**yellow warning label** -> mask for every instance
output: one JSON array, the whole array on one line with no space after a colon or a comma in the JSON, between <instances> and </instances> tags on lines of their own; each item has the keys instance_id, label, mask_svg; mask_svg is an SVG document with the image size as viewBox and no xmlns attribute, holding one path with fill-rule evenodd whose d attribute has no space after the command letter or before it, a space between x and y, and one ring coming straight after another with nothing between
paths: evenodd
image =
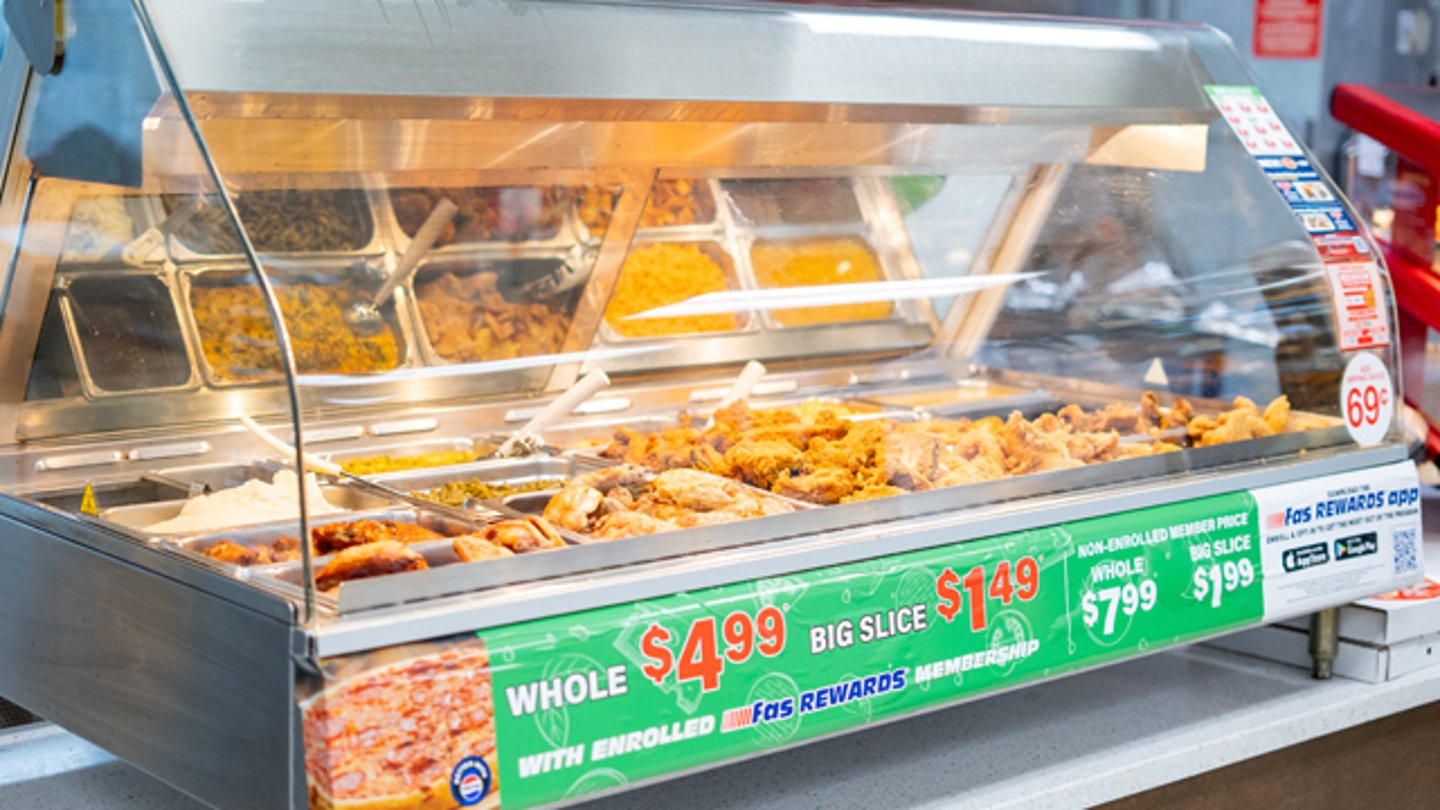
<instances>
[{"instance_id":1,"label":"yellow warning label","mask_svg":"<svg viewBox=\"0 0 1440 810\"><path fill-rule=\"evenodd\" d=\"M98 507L92 485L87 483L84 490L79 510L81 513L97 517L99 516Z\"/></svg>"}]
</instances>

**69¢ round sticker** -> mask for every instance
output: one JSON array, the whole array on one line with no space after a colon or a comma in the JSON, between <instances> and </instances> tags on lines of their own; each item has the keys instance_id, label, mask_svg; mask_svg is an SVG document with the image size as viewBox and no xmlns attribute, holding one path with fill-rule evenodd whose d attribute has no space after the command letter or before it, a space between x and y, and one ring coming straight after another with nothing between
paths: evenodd
<instances>
[{"instance_id":1,"label":"69\u00a2 round sticker","mask_svg":"<svg viewBox=\"0 0 1440 810\"><path fill-rule=\"evenodd\" d=\"M1356 443L1363 447L1379 444L1387 433L1393 420L1395 407L1391 377L1385 365L1372 354L1363 351L1350 360L1343 375L1341 391L1341 406L1347 430Z\"/></svg>"}]
</instances>

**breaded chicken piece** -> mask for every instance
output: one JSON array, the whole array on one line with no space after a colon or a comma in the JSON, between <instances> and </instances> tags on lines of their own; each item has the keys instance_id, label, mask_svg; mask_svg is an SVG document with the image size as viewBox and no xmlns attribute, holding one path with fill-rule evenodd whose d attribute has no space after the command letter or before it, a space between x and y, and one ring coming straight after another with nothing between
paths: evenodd
<instances>
[{"instance_id":1,"label":"breaded chicken piece","mask_svg":"<svg viewBox=\"0 0 1440 810\"><path fill-rule=\"evenodd\" d=\"M906 490L919 491L928 489L939 468L939 458L942 442L938 437L924 433L896 431L887 437L882 447L884 478L893 486Z\"/></svg>"},{"instance_id":2,"label":"breaded chicken piece","mask_svg":"<svg viewBox=\"0 0 1440 810\"><path fill-rule=\"evenodd\" d=\"M463 562L472 562L514 556L514 552L502 546L493 543L481 536L472 534L459 536L452 539L452 547L458 558Z\"/></svg>"},{"instance_id":3,"label":"breaded chicken piece","mask_svg":"<svg viewBox=\"0 0 1440 810\"><path fill-rule=\"evenodd\" d=\"M210 558L223 563L245 567L272 562L267 548L263 546L255 547L248 547L227 539L223 539L218 542L204 549L203 554Z\"/></svg>"},{"instance_id":4,"label":"breaded chicken piece","mask_svg":"<svg viewBox=\"0 0 1440 810\"><path fill-rule=\"evenodd\" d=\"M316 575L316 587L323 591L330 591L347 581L409 571L427 570L429 566L424 557L400 541L387 540L350 547L339 552L326 563Z\"/></svg>"},{"instance_id":5,"label":"breaded chicken piece","mask_svg":"<svg viewBox=\"0 0 1440 810\"><path fill-rule=\"evenodd\" d=\"M597 540L612 540L661 533L678 530L680 527L673 523L635 512L615 512L604 516L599 520L590 537Z\"/></svg>"},{"instance_id":6,"label":"breaded chicken piece","mask_svg":"<svg viewBox=\"0 0 1440 810\"><path fill-rule=\"evenodd\" d=\"M788 442L761 439L741 441L733 445L724 455L725 464L734 476L753 486L768 490L782 474L798 469L803 457L802 449Z\"/></svg>"},{"instance_id":7,"label":"breaded chicken piece","mask_svg":"<svg viewBox=\"0 0 1440 810\"><path fill-rule=\"evenodd\" d=\"M317 551L322 555L361 545L385 541L394 541L409 543L441 538L441 534L415 524L386 520L374 520L363 519L326 524L312 529L312 535Z\"/></svg>"},{"instance_id":8,"label":"breaded chicken piece","mask_svg":"<svg viewBox=\"0 0 1440 810\"><path fill-rule=\"evenodd\" d=\"M772 491L780 495L808 502L822 504L832 504L839 503L857 489L853 474L848 470L836 467L821 467L808 473L796 476L785 475L778 479L772 487Z\"/></svg>"}]
</instances>

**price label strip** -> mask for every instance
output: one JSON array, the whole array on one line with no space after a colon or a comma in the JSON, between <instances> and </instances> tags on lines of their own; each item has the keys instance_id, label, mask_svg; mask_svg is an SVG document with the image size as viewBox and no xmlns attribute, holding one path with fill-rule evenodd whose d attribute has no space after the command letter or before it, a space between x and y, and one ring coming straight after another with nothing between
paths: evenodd
<instances>
[{"instance_id":1,"label":"price label strip","mask_svg":"<svg viewBox=\"0 0 1440 810\"><path fill-rule=\"evenodd\" d=\"M1332 288L1341 352L1390 346L1388 317L1380 296L1381 286L1378 270L1368 240L1362 235L1343 203L1332 193L1327 182L1257 87L1207 84L1206 89L1224 119L1310 237L1326 267L1327 278Z\"/></svg>"},{"instance_id":2,"label":"price label strip","mask_svg":"<svg viewBox=\"0 0 1440 810\"><path fill-rule=\"evenodd\" d=\"M501 807L522 807L550 803L738 757L1278 618L1408 584L1417 578L1418 490L1413 466L1401 464L1261 490L1238 492L827 568L638 602L480 632L489 660L490 692L493 696L496 772L481 791L469 771L470 796L499 794Z\"/></svg>"}]
</instances>

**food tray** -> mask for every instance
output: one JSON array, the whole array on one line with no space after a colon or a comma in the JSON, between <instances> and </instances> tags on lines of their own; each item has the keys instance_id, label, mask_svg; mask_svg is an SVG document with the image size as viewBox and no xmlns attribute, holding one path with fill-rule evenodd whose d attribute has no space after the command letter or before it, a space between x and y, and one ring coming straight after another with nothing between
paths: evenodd
<instances>
[{"instance_id":1,"label":"food tray","mask_svg":"<svg viewBox=\"0 0 1440 810\"><path fill-rule=\"evenodd\" d=\"M651 416L618 420L614 419L584 423L568 423L547 429L543 434L547 445L560 448L564 456L579 456L583 458L593 458L610 443L617 429L624 427L643 433L648 433L679 426L678 414L662 416Z\"/></svg>"},{"instance_id":2,"label":"food tray","mask_svg":"<svg viewBox=\"0 0 1440 810\"><path fill-rule=\"evenodd\" d=\"M96 265L96 272L68 272L57 279L61 314L84 396L93 399L147 392L188 390L197 387L200 379L195 372L170 279L163 271Z\"/></svg>"},{"instance_id":3,"label":"food tray","mask_svg":"<svg viewBox=\"0 0 1440 810\"><path fill-rule=\"evenodd\" d=\"M496 501L481 501L485 506L510 510L521 514L540 516L549 502L560 490L546 490L510 495ZM783 496L731 479L726 480L759 497L789 506L793 512L820 508L816 505ZM717 530L726 531L735 526L766 518L757 517L738 520L712 526L679 529L656 534L621 539L632 540L657 536L672 537ZM612 543L618 540L596 540L587 534L567 531L556 527L564 535L577 538L580 544Z\"/></svg>"},{"instance_id":4,"label":"food tray","mask_svg":"<svg viewBox=\"0 0 1440 810\"><path fill-rule=\"evenodd\" d=\"M876 393L866 399L884 407L907 407L926 415L942 418L977 418L989 415L995 415L1004 418L1013 411L1019 410L1029 419L1043 412L1053 412L1067 404L1049 392L1040 389L1028 390L1008 386L987 384L976 386L954 386L936 387L890 393Z\"/></svg>"},{"instance_id":5,"label":"food tray","mask_svg":"<svg viewBox=\"0 0 1440 810\"><path fill-rule=\"evenodd\" d=\"M425 468L368 476L369 479L401 490L412 491L428 490L450 482L476 479L491 483L520 483L543 479L562 479L612 465L609 461L585 457L568 456L486 460L460 465Z\"/></svg>"},{"instance_id":6,"label":"food tray","mask_svg":"<svg viewBox=\"0 0 1440 810\"><path fill-rule=\"evenodd\" d=\"M474 251L453 252L442 258L424 261L409 282L410 300L414 302L416 330L424 363L428 366L443 366L461 363L485 363L508 359L501 356L471 360L449 358L440 353L432 336L433 324L427 322L421 304L421 291L448 272L466 280L479 273L494 272L497 276L497 289L511 304L543 303L551 307L551 317L563 321L563 327L549 345L537 344L521 354L532 355L556 354L563 348L567 336L574 326L575 311L586 285L581 284L545 299L526 302L513 300L507 294L507 287L513 295L516 275L539 278L566 265L582 264L576 270L588 278L596 258L595 251L580 249L536 249L526 247L501 257Z\"/></svg>"},{"instance_id":7,"label":"food tray","mask_svg":"<svg viewBox=\"0 0 1440 810\"><path fill-rule=\"evenodd\" d=\"M509 255L514 248L566 249L582 241L574 211L573 195L565 191L551 209L558 208L559 219L553 228L543 228L524 235L531 238L508 239L503 237L483 240L467 239L436 244L430 252L433 256L477 250L488 252L496 256ZM397 254L402 254L410 245L412 237L402 225L395 198L395 194L436 187L416 186L401 186L376 195L377 216ZM558 185L520 186L481 186L453 189L457 192L467 192L478 189L527 189L564 188ZM465 216L466 208L460 204L461 210L456 219L460 220Z\"/></svg>"},{"instance_id":8,"label":"food tray","mask_svg":"<svg viewBox=\"0 0 1440 810\"><path fill-rule=\"evenodd\" d=\"M414 440L406 442L371 446L360 449L335 452L315 453L318 457L342 465L351 461L386 456L394 458L414 456L442 452L475 452L478 444L472 439L463 437L445 438ZM448 468L455 465L443 465L439 467L428 467L365 475L373 480L383 480L386 476L417 471Z\"/></svg>"},{"instance_id":9,"label":"food tray","mask_svg":"<svg viewBox=\"0 0 1440 810\"><path fill-rule=\"evenodd\" d=\"M756 243L802 243L810 241L852 239L860 241L872 252L879 267L881 281L918 277L918 268L913 268L913 259L908 252L908 238L901 225L885 215L887 205L893 205L893 200L881 199L890 194L887 186L852 178L798 178L793 180L721 181L727 203L738 256L755 289L768 289L760 285L752 255ZM824 210L809 211L806 216L783 220L777 216L763 218L757 222L749 221L739 210L732 190L746 183L827 184L854 204L836 205L842 215L826 218ZM892 310L890 317L864 320L842 320L804 325L786 325L769 309L761 313L768 329L785 331L809 328L830 328L869 323L899 322L918 323L927 321L928 303L912 300L890 302Z\"/></svg>"},{"instance_id":10,"label":"food tray","mask_svg":"<svg viewBox=\"0 0 1440 810\"><path fill-rule=\"evenodd\" d=\"M454 552L452 537L483 531L486 526L500 522L505 518L495 517L487 520L464 521L444 519L426 526L447 535L446 539L423 541L409 544L410 548L423 556L431 569L460 565L464 564ZM275 564L252 566L240 570L263 585L268 585L293 592L302 588L303 564L297 560ZM259 535L247 544L272 542L282 536L282 532L269 535ZM317 572L330 560L332 554L312 558L312 569ZM561 538L569 545L577 544L580 540L572 533L560 531ZM562 551L558 548L531 552L518 553L508 559L532 556L550 551ZM196 549L188 551L214 563L233 571L238 568L211 560ZM204 541L212 544L228 537L216 535ZM356 582L387 579L386 575L352 581ZM496 562L486 559L475 564ZM334 597L321 592L322 596Z\"/></svg>"},{"instance_id":11,"label":"food tray","mask_svg":"<svg viewBox=\"0 0 1440 810\"><path fill-rule=\"evenodd\" d=\"M753 282L745 273L743 261L736 243L729 238L692 240L637 236L632 247L631 254L656 244L698 245L703 252L719 265L725 278L727 291L740 291L754 288ZM620 334L610 323L605 311L600 313L598 330L602 338L610 344L631 344L641 342L660 342L704 340L759 331L761 322L752 311L733 313L738 325L736 329L671 334L628 336ZM623 270L623 266L615 278L617 290ZM611 298L616 293L612 289Z\"/></svg>"},{"instance_id":12,"label":"food tray","mask_svg":"<svg viewBox=\"0 0 1440 810\"><path fill-rule=\"evenodd\" d=\"M382 509L319 517L311 521L311 530L326 525L361 520L388 521L415 524L439 533L449 538L476 532L483 528L484 522L466 520L446 514L413 507ZM183 539L166 541L171 545L181 550L228 567L240 567L218 561L204 555L203 551L226 539L249 548L272 543L281 538L295 536L297 527L293 522L283 521L256 525L229 531L213 531ZM418 549L422 545L440 543L438 539L409 544ZM313 558L317 566L333 555L322 555ZM287 562L270 565L290 565ZM256 569L267 566L249 566Z\"/></svg>"},{"instance_id":13,"label":"food tray","mask_svg":"<svg viewBox=\"0 0 1440 810\"><path fill-rule=\"evenodd\" d=\"M747 229L758 230L789 226L842 226L862 223L866 217L854 180L847 177L819 177L815 178L763 178L723 180L720 184L720 195L736 224Z\"/></svg>"},{"instance_id":14,"label":"food tray","mask_svg":"<svg viewBox=\"0 0 1440 810\"><path fill-rule=\"evenodd\" d=\"M900 275L891 267L887 267L883 253L867 229L848 229L838 232L812 232L805 235L780 238L759 236L748 233L737 236L737 243L742 246L750 277L754 279L755 288L761 290L780 290L803 289L808 285L765 285L754 251L763 247L796 248L823 243L839 243L850 242L869 254L875 263L877 278L864 280L872 284L896 279ZM813 308L820 309L835 306L850 306L881 305L888 306L889 311L882 316L865 318L841 317L809 323L787 322L787 318L792 320L800 314L794 310L810 309L804 306L781 309L765 309L760 313L769 329L789 331L804 328L839 326L858 323L893 321L913 321L918 317L912 301L877 300Z\"/></svg>"},{"instance_id":15,"label":"food tray","mask_svg":"<svg viewBox=\"0 0 1440 810\"><path fill-rule=\"evenodd\" d=\"M182 497L191 492L204 493L235 487L253 479L272 480L274 473L283 467L276 461L256 461L245 463L227 463L194 465L162 469L155 474L158 478L182 488Z\"/></svg>"},{"instance_id":16,"label":"food tray","mask_svg":"<svg viewBox=\"0 0 1440 810\"><path fill-rule=\"evenodd\" d=\"M119 197L125 213L131 221L131 236L132 240L163 219L158 198L148 196L127 195ZM73 228L77 227L73 210L68 216L65 237L62 243L59 263L62 268L82 267L94 265L113 266L120 260L119 251L123 245L113 248L102 255L79 255L70 248ZM100 198L91 197L78 199L77 203ZM156 256L163 256L163 252L156 250Z\"/></svg>"},{"instance_id":17,"label":"food tray","mask_svg":"<svg viewBox=\"0 0 1440 810\"><path fill-rule=\"evenodd\" d=\"M268 250L266 242L258 238L266 235L254 231L254 219L246 217L245 207L240 208L241 218L247 228L257 254L265 256L282 256L327 257L331 258L372 256L383 252L384 244L376 214L376 201L373 193L362 188L306 190L300 193L333 194L347 205L358 220L357 238L342 249L291 251ZM199 234L207 231L199 227L201 218L207 215L204 210L175 232L166 235L171 257L178 262L210 262L244 256L237 244L235 250L207 251L205 245L198 244ZM155 202L157 221L162 221L174 208L172 204L194 199L194 194L171 194ZM290 193L286 190L257 189L249 192L241 191L236 194L237 207L247 194L272 195ZM206 211L215 210L216 214L208 214L216 229L229 227L219 217L220 208L207 206Z\"/></svg>"},{"instance_id":18,"label":"food tray","mask_svg":"<svg viewBox=\"0 0 1440 810\"><path fill-rule=\"evenodd\" d=\"M184 532L173 535L148 532L145 527L176 517L180 512L186 499L173 500L123 506L102 510L100 514L101 519L129 530L151 536L183 536L196 534L194 532ZM332 522L332 518L355 519L353 513L363 512L394 505L392 500L357 487L346 485L323 485L319 485L329 503L344 510L343 514L313 516L313 522L318 526L322 520ZM258 524L237 524L236 529ZM286 521L289 525L294 526L295 522Z\"/></svg>"},{"instance_id":19,"label":"food tray","mask_svg":"<svg viewBox=\"0 0 1440 810\"><path fill-rule=\"evenodd\" d=\"M586 363L584 371L602 367L610 373L651 372L660 369L798 358L862 353L885 354L921 348L931 343L937 325L933 308L928 300L892 300L889 318L827 322L810 325L783 325L767 310L751 312L743 330L629 338L619 335L601 314L597 329L600 342L607 345L632 345L638 341L666 344L666 354ZM923 277L911 250L908 237L887 184L877 178L843 178L839 180L854 198L859 217L845 216L848 222L789 223L758 225L739 221L732 205L721 196L714 232L687 239L679 228L672 232L636 231L635 247L658 242L702 241L722 246L733 262L732 290L758 291L750 250L757 240L805 240L848 237L861 240L875 252L883 281L915 280ZM734 180L709 180L714 189Z\"/></svg>"},{"instance_id":20,"label":"food tray","mask_svg":"<svg viewBox=\"0 0 1440 810\"><path fill-rule=\"evenodd\" d=\"M180 290L186 324L194 337L207 385L219 388L230 388L242 386L273 385L283 380L281 373L276 370L249 376L232 377L214 368L203 347L208 331L202 328L195 311L193 296L197 288L212 286L227 287L250 286L254 281L248 267L230 266L187 267L180 272ZM377 283L351 263L320 262L291 265L281 269L267 268L267 276L277 290L295 284L309 284L338 287L350 286L357 297ZM397 361L393 367L373 370L367 374L378 374L411 365L411 334L400 312L398 293L380 309L397 345ZM301 366L300 373L332 373L324 370L307 369ZM287 322L292 330L296 324Z\"/></svg>"},{"instance_id":21,"label":"food tray","mask_svg":"<svg viewBox=\"0 0 1440 810\"><path fill-rule=\"evenodd\" d=\"M691 223L655 226L646 226L643 221L644 213L636 231L637 236L657 239L679 241L714 240L722 238L729 219L728 206L721 203L720 188L717 181L712 179L693 178L697 195L710 201L710 216ZM576 216L577 226L586 239L594 244L599 242L601 234L592 232L577 209ZM682 178L656 180L655 186Z\"/></svg>"},{"instance_id":22,"label":"food tray","mask_svg":"<svg viewBox=\"0 0 1440 810\"><path fill-rule=\"evenodd\" d=\"M127 479L91 484L90 488L98 508L104 510L185 498L189 492L186 488L160 476L144 475L137 479ZM85 484L20 493L17 495L69 514L78 514L85 497Z\"/></svg>"}]
</instances>

